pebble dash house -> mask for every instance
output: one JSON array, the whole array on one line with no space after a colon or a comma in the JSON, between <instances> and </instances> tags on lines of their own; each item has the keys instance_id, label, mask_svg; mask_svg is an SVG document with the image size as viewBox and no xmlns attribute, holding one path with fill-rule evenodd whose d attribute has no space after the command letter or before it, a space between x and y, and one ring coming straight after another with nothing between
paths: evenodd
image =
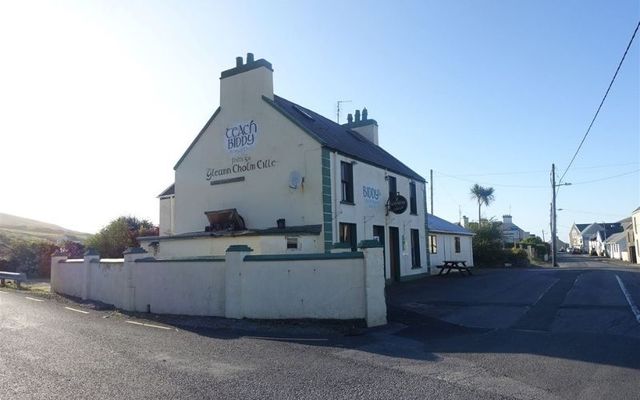
<instances>
[{"instance_id":1,"label":"pebble dash house","mask_svg":"<svg viewBox=\"0 0 640 400\"><path fill-rule=\"evenodd\" d=\"M360 241L377 239L384 244L384 276L388 283L429 273L427 253L425 179L379 146L377 121L369 118L366 108L349 116L346 124L340 125L300 105L274 94L272 64L249 53L245 60L238 56L234 68L222 72L220 79L220 105L175 165L175 182L160 194L160 236L140 238L141 246L155 258L170 258L224 255L230 245L247 245L253 249L253 254L297 254L354 251Z\"/></svg>"}]
</instances>

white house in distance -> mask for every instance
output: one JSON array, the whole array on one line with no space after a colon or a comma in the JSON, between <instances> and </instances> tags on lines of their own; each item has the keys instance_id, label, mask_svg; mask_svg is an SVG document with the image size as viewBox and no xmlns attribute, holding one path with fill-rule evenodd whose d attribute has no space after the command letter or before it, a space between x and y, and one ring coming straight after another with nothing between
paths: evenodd
<instances>
[{"instance_id":1,"label":"white house in distance","mask_svg":"<svg viewBox=\"0 0 640 400\"><path fill-rule=\"evenodd\" d=\"M442 265L444 260L448 260L465 261L467 266L473 266L473 258L472 241L473 233L459 225L451 223L434 215L428 214L428 220L429 236L428 245L431 265Z\"/></svg>"},{"instance_id":2,"label":"white house in distance","mask_svg":"<svg viewBox=\"0 0 640 400\"><path fill-rule=\"evenodd\" d=\"M640 206L632 212L631 219L631 229L628 233L627 237L628 241L630 261L636 263L640 263Z\"/></svg>"},{"instance_id":3,"label":"white house in distance","mask_svg":"<svg viewBox=\"0 0 640 400\"><path fill-rule=\"evenodd\" d=\"M523 230L515 224L513 223L511 215L503 215L503 221L501 226L503 239L504 243L512 244L517 243L529 237L530 233Z\"/></svg>"},{"instance_id":4,"label":"white house in distance","mask_svg":"<svg viewBox=\"0 0 640 400\"><path fill-rule=\"evenodd\" d=\"M378 144L378 126L365 109L348 118L348 123L340 125L300 105L274 94L272 64L263 59L255 60L250 52L245 63L238 57L234 68L222 72L220 79L220 105L175 165L175 182L160 194L160 236L140 238L141 245L152 255L160 258L209 256L222 255L230 245L246 244L257 254L285 254L324 253L345 248L354 250L360 241L377 238L384 244L384 266L386 279L395 281L429 273L425 221L426 208L425 179L383 149Z\"/></svg>"}]
</instances>

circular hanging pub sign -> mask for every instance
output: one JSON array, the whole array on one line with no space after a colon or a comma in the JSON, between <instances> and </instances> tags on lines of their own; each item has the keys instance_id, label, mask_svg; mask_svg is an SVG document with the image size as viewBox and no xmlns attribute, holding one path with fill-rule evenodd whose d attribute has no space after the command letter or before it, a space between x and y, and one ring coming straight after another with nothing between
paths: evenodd
<instances>
[{"instance_id":1,"label":"circular hanging pub sign","mask_svg":"<svg viewBox=\"0 0 640 400\"><path fill-rule=\"evenodd\" d=\"M396 194L389 198L388 203L388 210L396 214L402 214L407 209L408 203L406 198L399 194Z\"/></svg>"}]
</instances>

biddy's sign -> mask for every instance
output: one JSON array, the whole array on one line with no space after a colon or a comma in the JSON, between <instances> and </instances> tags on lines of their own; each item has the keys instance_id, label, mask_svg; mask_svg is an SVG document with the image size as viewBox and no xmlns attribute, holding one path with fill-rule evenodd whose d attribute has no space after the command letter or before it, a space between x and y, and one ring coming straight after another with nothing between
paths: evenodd
<instances>
[{"instance_id":1,"label":"biddy's sign","mask_svg":"<svg viewBox=\"0 0 640 400\"><path fill-rule=\"evenodd\" d=\"M223 136L226 151L233 154L244 153L255 145L258 133L258 124L253 120L246 122L242 122L231 125L233 126L227 128Z\"/></svg>"}]
</instances>

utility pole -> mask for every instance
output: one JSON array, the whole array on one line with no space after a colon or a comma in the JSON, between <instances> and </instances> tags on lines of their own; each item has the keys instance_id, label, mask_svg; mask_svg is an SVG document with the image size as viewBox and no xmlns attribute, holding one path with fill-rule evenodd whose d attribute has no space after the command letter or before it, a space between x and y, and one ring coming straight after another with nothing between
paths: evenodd
<instances>
[{"instance_id":1,"label":"utility pole","mask_svg":"<svg viewBox=\"0 0 640 400\"><path fill-rule=\"evenodd\" d=\"M433 190L433 171L434 170L430 169L430 194L431 210L431 214L434 215L434 209Z\"/></svg>"},{"instance_id":2,"label":"utility pole","mask_svg":"<svg viewBox=\"0 0 640 400\"><path fill-rule=\"evenodd\" d=\"M558 265L556 261L556 237L557 233L556 226L556 192L555 169L555 165L553 162L551 172L552 194L551 229L551 240L552 262L552 266L557 267Z\"/></svg>"}]
</instances>

